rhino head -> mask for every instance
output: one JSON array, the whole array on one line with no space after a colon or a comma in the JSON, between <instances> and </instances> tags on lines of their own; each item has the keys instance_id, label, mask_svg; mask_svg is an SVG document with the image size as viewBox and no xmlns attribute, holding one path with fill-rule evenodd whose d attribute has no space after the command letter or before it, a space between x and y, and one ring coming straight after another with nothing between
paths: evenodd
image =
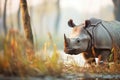
<instances>
[{"instance_id":1,"label":"rhino head","mask_svg":"<svg viewBox=\"0 0 120 80\"><path fill-rule=\"evenodd\" d=\"M70 36L71 37L66 37L65 33L64 36L64 51L65 53L73 55L73 54L76 55L82 52L86 52L88 50L88 46L89 48L91 43L91 38L86 29L86 26L90 24L90 22L89 21L85 21L85 23L79 25L75 25L73 22L73 20L69 20L68 23L69 27L72 27L73 28L71 33Z\"/></svg>"}]
</instances>

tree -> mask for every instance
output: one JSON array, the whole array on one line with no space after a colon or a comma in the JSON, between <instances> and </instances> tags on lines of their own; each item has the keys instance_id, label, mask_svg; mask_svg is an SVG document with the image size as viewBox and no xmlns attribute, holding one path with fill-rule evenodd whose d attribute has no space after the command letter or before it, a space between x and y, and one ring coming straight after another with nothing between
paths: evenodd
<instances>
[{"instance_id":1,"label":"tree","mask_svg":"<svg viewBox=\"0 0 120 80\"><path fill-rule=\"evenodd\" d=\"M18 26L18 30L21 31L20 19L20 5L17 12L17 16Z\"/></svg>"},{"instance_id":2,"label":"tree","mask_svg":"<svg viewBox=\"0 0 120 80\"><path fill-rule=\"evenodd\" d=\"M29 40L33 45L33 36L30 22L30 17L28 11L27 4L27 0L20 0L20 7L22 18L23 25L25 33L25 35L28 41Z\"/></svg>"},{"instance_id":3,"label":"tree","mask_svg":"<svg viewBox=\"0 0 120 80\"><path fill-rule=\"evenodd\" d=\"M12 13L9 18L10 18L10 27L13 28L14 26L14 24L13 19L14 21ZM12 2L10 1L8 5L9 6L9 10L13 11L12 10Z\"/></svg>"},{"instance_id":4,"label":"tree","mask_svg":"<svg viewBox=\"0 0 120 80\"><path fill-rule=\"evenodd\" d=\"M2 5L2 0L0 0L0 18L2 15L2 7L1 9Z\"/></svg>"},{"instance_id":5,"label":"tree","mask_svg":"<svg viewBox=\"0 0 120 80\"><path fill-rule=\"evenodd\" d=\"M61 16L60 11L60 0L58 0L56 1L57 13L55 26L55 32L57 33L59 28L60 16Z\"/></svg>"},{"instance_id":6,"label":"tree","mask_svg":"<svg viewBox=\"0 0 120 80\"><path fill-rule=\"evenodd\" d=\"M7 34L7 30L6 21L6 15L7 7L6 9L7 5L7 0L5 0L4 6L4 10L3 19L3 23L5 35Z\"/></svg>"},{"instance_id":7,"label":"tree","mask_svg":"<svg viewBox=\"0 0 120 80\"><path fill-rule=\"evenodd\" d=\"M115 19L119 21L120 21L120 0L112 0L114 5L114 11Z\"/></svg>"}]
</instances>

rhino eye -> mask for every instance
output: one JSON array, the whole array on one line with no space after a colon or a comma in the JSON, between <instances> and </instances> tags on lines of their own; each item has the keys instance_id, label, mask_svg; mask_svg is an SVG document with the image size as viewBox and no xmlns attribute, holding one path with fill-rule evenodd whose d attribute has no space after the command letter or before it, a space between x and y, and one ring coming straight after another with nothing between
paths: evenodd
<instances>
[{"instance_id":1,"label":"rhino eye","mask_svg":"<svg viewBox=\"0 0 120 80\"><path fill-rule=\"evenodd\" d=\"M79 41L81 40L77 39L77 43L81 42Z\"/></svg>"}]
</instances>

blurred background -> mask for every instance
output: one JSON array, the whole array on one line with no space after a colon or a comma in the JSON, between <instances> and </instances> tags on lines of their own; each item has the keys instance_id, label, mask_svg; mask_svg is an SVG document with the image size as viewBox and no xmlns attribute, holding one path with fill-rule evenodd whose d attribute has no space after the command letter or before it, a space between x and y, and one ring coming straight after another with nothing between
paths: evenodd
<instances>
[{"instance_id":1,"label":"blurred background","mask_svg":"<svg viewBox=\"0 0 120 80\"><path fill-rule=\"evenodd\" d=\"M98 18L109 21L110 21L115 19L120 20L116 18L118 18L120 10L120 0L73 0L75 1L71 0L27 0L28 8L29 13L31 21L31 24L33 35L35 35L37 40L42 39L44 39L40 41L44 41L44 40L47 36L48 32L50 32L51 33L53 37L55 37L59 38L58 41L55 42L60 42L60 46L58 43L58 46L62 47L61 42L63 42L63 35L64 33L69 34L69 33L71 30L72 29L68 27L67 22L69 19L73 19L76 24L80 24L84 22L84 20L88 19L93 17ZM24 32L23 25L22 25L20 9L19 2L21 0L0 0L0 34L4 34L5 29L4 26L6 26L8 31L11 27L12 28L16 29L23 34ZM114 16L116 15L117 17Z\"/></svg>"},{"instance_id":2,"label":"blurred background","mask_svg":"<svg viewBox=\"0 0 120 80\"><path fill-rule=\"evenodd\" d=\"M69 19L73 19L76 24L80 24L84 22L84 20L88 19L93 17L98 18L109 21L114 20L120 20L119 16L120 10L120 0L73 0L75 1L71 0L27 0L28 7L28 11L30 16L31 22L31 26L34 38L34 42L38 43L38 47L39 46L41 45L37 42L41 41L41 43L43 43L47 40L48 34L49 33L52 35L53 39L57 45L60 49L63 49L63 35L64 33L68 35L70 33L71 29L71 28L68 27L67 22ZM4 35L5 31L5 29L9 30L11 28L16 29L22 34L24 34L24 31L21 18L20 5L19 7L20 0L0 0L0 34L3 35Z\"/></svg>"},{"instance_id":3,"label":"blurred background","mask_svg":"<svg viewBox=\"0 0 120 80\"><path fill-rule=\"evenodd\" d=\"M76 24L80 24L84 22L87 19L94 17L94 18L98 18L109 21L113 20L117 20L120 21L120 0L73 0L75 1L71 0L27 0L28 7L28 11L30 16L31 26L35 44L39 47L38 50L48 39L49 41L48 36L51 35L52 39L57 46L59 50L61 50L63 54L63 35L64 33L68 35L70 34L71 28L68 27L67 23L69 19L73 19ZM22 22L20 7L20 0L0 0L0 35L4 35L7 30L8 32L10 28L15 29L19 31L20 33L24 35L24 30ZM78 58L75 59L79 59L79 56L75 56Z\"/></svg>"},{"instance_id":4,"label":"blurred background","mask_svg":"<svg viewBox=\"0 0 120 80\"><path fill-rule=\"evenodd\" d=\"M92 17L98 18L106 20L114 20L114 5L112 0L73 0L75 1L71 0L27 0L29 12L31 20L32 29L33 33L37 35L37 39L38 38L45 36L49 31L52 35L56 35L63 36L64 33L68 33L69 35L70 29L67 24L67 22L69 19L73 19L76 24L79 24L85 22L83 21ZM23 28L21 22L21 18L19 6L19 0L0 0L0 32L2 33L4 30L4 20L3 22L5 5L6 7L6 25L8 29L12 27L16 29L17 29L22 32L23 30ZM118 0L113 0L116 1L120 1ZM5 3L6 1L6 5Z\"/></svg>"}]
</instances>

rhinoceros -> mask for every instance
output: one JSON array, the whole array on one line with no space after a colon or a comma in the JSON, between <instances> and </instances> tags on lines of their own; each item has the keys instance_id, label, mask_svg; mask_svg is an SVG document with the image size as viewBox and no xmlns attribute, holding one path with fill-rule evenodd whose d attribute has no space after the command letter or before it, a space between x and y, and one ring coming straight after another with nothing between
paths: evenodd
<instances>
[{"instance_id":1,"label":"rhinoceros","mask_svg":"<svg viewBox=\"0 0 120 80\"><path fill-rule=\"evenodd\" d=\"M100 19L93 18L89 19L84 21L86 22L79 24L81 25L78 25L74 24L73 20L71 18L68 22L68 25L73 28L71 33L68 39L64 33L64 52L71 55L76 55L80 53L83 53L83 56L85 60L90 60L88 59L93 58L92 62L94 62L96 57L97 59L98 57L98 61L99 63L108 61L109 56L114 45L117 45L118 48L120 48L120 22L116 21L105 21Z\"/></svg>"}]
</instances>

